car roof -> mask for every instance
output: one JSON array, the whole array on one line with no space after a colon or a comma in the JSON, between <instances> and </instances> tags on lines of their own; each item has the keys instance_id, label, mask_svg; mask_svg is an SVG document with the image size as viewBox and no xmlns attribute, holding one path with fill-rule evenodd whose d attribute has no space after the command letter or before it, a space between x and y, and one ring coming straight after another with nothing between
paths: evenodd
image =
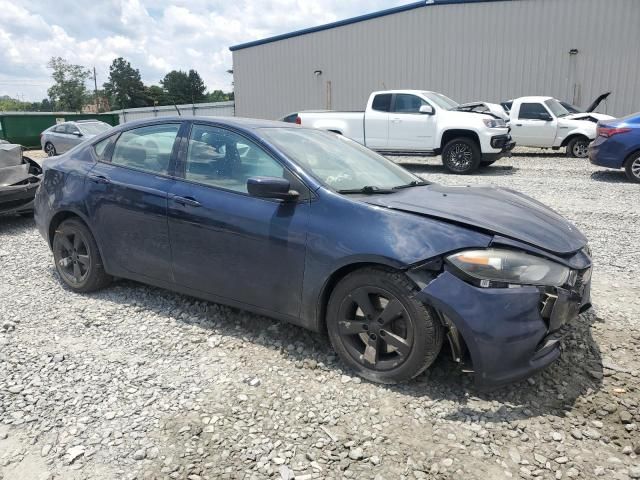
<instances>
[{"instance_id":1,"label":"car roof","mask_svg":"<svg viewBox=\"0 0 640 480\"><path fill-rule=\"evenodd\" d=\"M520 97L515 100L517 100L521 102L543 102L547 100L553 99L553 97L547 96L528 96L524 97Z\"/></svg>"},{"instance_id":2,"label":"car roof","mask_svg":"<svg viewBox=\"0 0 640 480\"><path fill-rule=\"evenodd\" d=\"M302 128L297 125L280 121L259 119L238 117L192 116L169 116L165 117L157 117L133 121L122 124L120 126L127 129L132 127L149 125L168 122L185 121L189 121L216 124L220 124L247 130L254 130L260 128L278 127L281 128Z\"/></svg>"}]
</instances>

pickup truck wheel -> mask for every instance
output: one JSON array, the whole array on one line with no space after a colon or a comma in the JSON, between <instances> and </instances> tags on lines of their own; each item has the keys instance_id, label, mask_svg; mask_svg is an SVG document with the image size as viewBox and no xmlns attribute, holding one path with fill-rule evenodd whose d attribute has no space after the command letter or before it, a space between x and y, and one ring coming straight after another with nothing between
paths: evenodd
<instances>
[{"instance_id":1,"label":"pickup truck wheel","mask_svg":"<svg viewBox=\"0 0 640 480\"><path fill-rule=\"evenodd\" d=\"M590 142L588 138L584 137L575 137L567 144L567 148L566 150L567 156L577 158L586 158L588 155L588 146Z\"/></svg>"},{"instance_id":2,"label":"pickup truck wheel","mask_svg":"<svg viewBox=\"0 0 640 480\"><path fill-rule=\"evenodd\" d=\"M445 146L442 153L442 161L446 169L455 174L467 174L471 173L477 169L481 162L481 153L477 143L470 139L465 137L458 137L448 142Z\"/></svg>"},{"instance_id":3,"label":"pickup truck wheel","mask_svg":"<svg viewBox=\"0 0 640 480\"><path fill-rule=\"evenodd\" d=\"M640 153L635 153L629 157L625 163L625 171L628 178L630 180L637 183L640 183Z\"/></svg>"}]
</instances>

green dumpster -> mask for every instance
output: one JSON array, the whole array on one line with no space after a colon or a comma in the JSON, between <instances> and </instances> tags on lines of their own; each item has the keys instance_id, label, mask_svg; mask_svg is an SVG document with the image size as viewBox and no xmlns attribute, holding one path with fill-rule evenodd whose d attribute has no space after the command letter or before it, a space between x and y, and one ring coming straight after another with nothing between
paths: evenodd
<instances>
[{"instance_id":1,"label":"green dumpster","mask_svg":"<svg viewBox=\"0 0 640 480\"><path fill-rule=\"evenodd\" d=\"M0 138L8 141L12 143L20 144L28 148L41 148L40 141L40 133L50 126L66 121L82 120L89 119L96 119L114 126L119 124L119 118L117 114L80 114L64 112L0 112Z\"/></svg>"}]
</instances>

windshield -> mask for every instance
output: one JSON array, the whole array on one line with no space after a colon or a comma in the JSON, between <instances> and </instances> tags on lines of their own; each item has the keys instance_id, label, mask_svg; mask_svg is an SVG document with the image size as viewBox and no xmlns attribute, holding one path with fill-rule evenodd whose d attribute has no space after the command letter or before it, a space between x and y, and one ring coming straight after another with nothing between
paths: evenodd
<instances>
[{"instance_id":1,"label":"windshield","mask_svg":"<svg viewBox=\"0 0 640 480\"><path fill-rule=\"evenodd\" d=\"M76 124L83 134L88 135L97 135L113 127L105 122L92 122L90 123L78 123Z\"/></svg>"},{"instance_id":2,"label":"windshield","mask_svg":"<svg viewBox=\"0 0 640 480\"><path fill-rule=\"evenodd\" d=\"M559 101L555 99L549 99L544 102L551 111L555 117L561 117L569 115L569 111L561 105Z\"/></svg>"},{"instance_id":3,"label":"windshield","mask_svg":"<svg viewBox=\"0 0 640 480\"><path fill-rule=\"evenodd\" d=\"M459 104L453 100L446 96L439 93L433 92L423 92L423 94L426 98L434 103L441 108L446 110L450 110L458 106Z\"/></svg>"},{"instance_id":4,"label":"windshield","mask_svg":"<svg viewBox=\"0 0 640 480\"><path fill-rule=\"evenodd\" d=\"M356 190L368 187L387 189L415 182L423 181L394 163L344 136L318 130L298 128L263 128L260 133L270 142L323 184L335 190Z\"/></svg>"}]
</instances>

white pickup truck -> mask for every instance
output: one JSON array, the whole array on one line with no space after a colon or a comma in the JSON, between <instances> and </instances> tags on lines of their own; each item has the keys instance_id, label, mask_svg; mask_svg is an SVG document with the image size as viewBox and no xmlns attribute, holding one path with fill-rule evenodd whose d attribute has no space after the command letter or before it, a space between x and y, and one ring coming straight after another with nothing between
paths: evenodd
<instances>
[{"instance_id":1,"label":"white pickup truck","mask_svg":"<svg viewBox=\"0 0 640 480\"><path fill-rule=\"evenodd\" d=\"M565 147L567 156L583 158L588 156L588 144L596 138L596 124L598 120L613 119L609 115L590 113L570 113L556 98L540 96L529 96L502 103L503 108L508 111L512 137L519 146L551 148L556 150Z\"/></svg>"},{"instance_id":2,"label":"white pickup truck","mask_svg":"<svg viewBox=\"0 0 640 480\"><path fill-rule=\"evenodd\" d=\"M441 154L444 166L452 173L467 174L476 170L479 166L491 164L509 152L515 145L509 134L509 130L503 119L486 111L480 112L465 108L458 110L459 104L439 93L415 90L391 90L374 92L370 95L365 112L309 111L303 111L289 115L283 120L297 123L308 127L328 130L348 137L380 153L391 155L422 155L429 156Z\"/></svg>"}]
</instances>

